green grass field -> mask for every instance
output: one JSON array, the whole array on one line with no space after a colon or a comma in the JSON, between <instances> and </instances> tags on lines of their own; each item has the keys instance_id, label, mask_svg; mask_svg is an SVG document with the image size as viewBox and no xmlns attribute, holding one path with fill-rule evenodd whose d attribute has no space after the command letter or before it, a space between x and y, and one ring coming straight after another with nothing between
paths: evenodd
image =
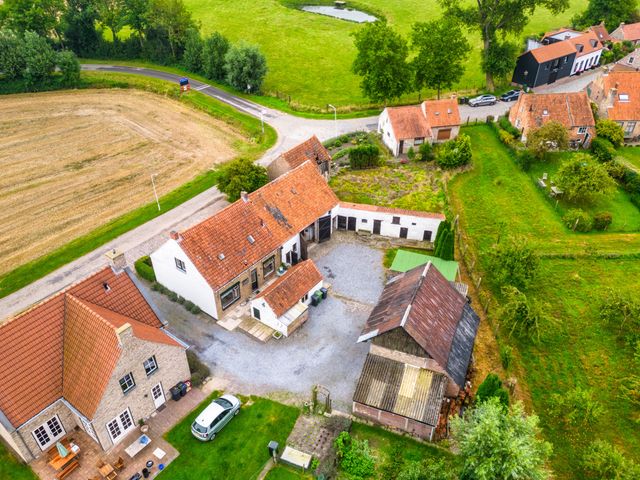
<instances>
[{"instance_id":1,"label":"green grass field","mask_svg":"<svg viewBox=\"0 0 640 480\"><path fill-rule=\"evenodd\" d=\"M310 474L306 474L300 471L282 465L278 465L269 471L264 480L310 480L313 478Z\"/></svg>"},{"instance_id":2,"label":"green grass field","mask_svg":"<svg viewBox=\"0 0 640 480\"><path fill-rule=\"evenodd\" d=\"M2 442L0 442L0 479L23 480L37 480L37 477L30 467L21 463L10 453Z\"/></svg>"},{"instance_id":3,"label":"green grass field","mask_svg":"<svg viewBox=\"0 0 640 480\"><path fill-rule=\"evenodd\" d=\"M640 172L640 148L634 147L624 147L616 151L618 161L635 170Z\"/></svg>"},{"instance_id":4,"label":"green grass field","mask_svg":"<svg viewBox=\"0 0 640 480\"><path fill-rule=\"evenodd\" d=\"M351 73L351 65L356 53L351 35L360 25L287 7L284 0L186 0L186 4L200 23L204 33L219 31L234 41L242 39L259 45L267 56L269 70L264 87L265 94L290 97L293 107L309 109L325 109L328 102L345 110L352 108L366 108L369 102L361 95L358 77ZM392 26L406 36L413 22L436 19L441 11L437 0L360 0L359 4L370 10L382 12ZM522 37L565 25L575 13L583 10L588 0L571 0L571 7L565 12L556 16L544 9L538 9L524 31ZM473 48L467 63L467 71L455 90L463 91L484 89L484 77L480 70L480 38L475 31L468 35ZM415 93L404 97L403 102L416 102L419 96ZM429 95L434 92L422 92Z\"/></svg>"},{"instance_id":5,"label":"green grass field","mask_svg":"<svg viewBox=\"0 0 640 480\"><path fill-rule=\"evenodd\" d=\"M258 397L243 400L244 404L239 414L211 442L202 442L193 437L189 426L196 417L219 393L215 392L164 436L180 452L180 456L169 465L159 478L163 480L186 480L224 478L230 480L241 480L254 479L269 459L268 444L272 439L284 446L287 438L293 427L300 412L298 409ZM300 477L276 476L275 479L296 478ZM247 400L252 401L249 406Z\"/></svg>"},{"instance_id":6,"label":"green grass field","mask_svg":"<svg viewBox=\"0 0 640 480\"><path fill-rule=\"evenodd\" d=\"M159 199L164 209L159 213L154 202L127 213L87 234L73 240L49 254L31 261L0 277L0 298L14 292L60 267L76 259L128 231L179 205L216 184L217 180L217 172L207 172L186 182L182 186ZM187 96L180 96L178 100L192 107L203 111L230 124L244 133L246 140L235 144L238 154L250 158L256 158L275 143L277 135L270 126L265 125L265 136L261 134L260 120L241 113L229 106L197 92L192 92ZM178 99L178 94L175 86L167 82L134 75L92 72L83 72L81 88L136 88ZM22 85L15 82L4 82L0 87L0 95L22 90ZM59 85L54 82L43 89L58 89Z\"/></svg>"},{"instance_id":7,"label":"green grass field","mask_svg":"<svg viewBox=\"0 0 640 480\"><path fill-rule=\"evenodd\" d=\"M531 394L534 410L540 417L546 437L554 446L552 465L559 478L575 478L575 469L585 446L596 437L616 443L631 459L640 460L640 430L634 420L640 412L627 400L619 396L622 379L633 372L632 351L617 339L617 332L599 321L598 307L608 287L631 293L637 290L637 284L631 281L640 274L639 247L640 233L575 234L564 227L557 212L529 175L518 169L490 126L479 126L465 129L471 137L474 153L474 166L472 170L456 177L449 184L452 205L478 259L481 270L487 267L485 254L499 234L519 234L543 254L558 256L578 256L573 259L543 258L540 276L527 294L549 304L550 312L555 321L539 344L503 338L517 347L524 377L520 381L526 383ZM593 389L595 398L604 406L605 414L592 429L567 429L550 412L550 394L563 393L577 386ZM605 259L602 252L617 252L623 255L619 258ZM494 321L498 320L498 310L493 310ZM490 272L486 272L485 278L490 279Z\"/></svg>"}]
</instances>

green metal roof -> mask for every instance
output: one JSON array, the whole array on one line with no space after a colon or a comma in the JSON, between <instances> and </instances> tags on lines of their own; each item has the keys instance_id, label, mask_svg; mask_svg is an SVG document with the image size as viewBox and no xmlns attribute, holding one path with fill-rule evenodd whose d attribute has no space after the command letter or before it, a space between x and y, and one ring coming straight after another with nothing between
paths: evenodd
<instances>
[{"instance_id":1,"label":"green metal roof","mask_svg":"<svg viewBox=\"0 0 640 480\"><path fill-rule=\"evenodd\" d=\"M399 272L405 272L421 265L425 265L430 261L448 281L455 281L459 267L458 262L454 261L448 261L440 259L440 258L405 250L399 249L391 266L391 270Z\"/></svg>"}]
</instances>

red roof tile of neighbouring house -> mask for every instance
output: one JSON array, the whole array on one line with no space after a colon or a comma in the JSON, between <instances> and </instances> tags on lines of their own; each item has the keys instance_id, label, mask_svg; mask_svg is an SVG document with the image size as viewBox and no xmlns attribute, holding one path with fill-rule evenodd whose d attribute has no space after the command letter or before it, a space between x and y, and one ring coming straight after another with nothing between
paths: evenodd
<instances>
[{"instance_id":1,"label":"red roof tile of neighbouring house","mask_svg":"<svg viewBox=\"0 0 640 480\"><path fill-rule=\"evenodd\" d=\"M298 167L308 160L318 163L325 161L330 161L331 157L328 151L319 140L315 134L311 138L282 154L280 155L286 162L290 168L294 168Z\"/></svg>"},{"instance_id":2,"label":"red roof tile of neighbouring house","mask_svg":"<svg viewBox=\"0 0 640 480\"><path fill-rule=\"evenodd\" d=\"M460 115L457 101L454 97L447 99L443 99L427 101L423 102L421 106L427 120L427 123L432 127L440 127L460 125Z\"/></svg>"},{"instance_id":3,"label":"red roof tile of neighbouring house","mask_svg":"<svg viewBox=\"0 0 640 480\"><path fill-rule=\"evenodd\" d=\"M396 139L399 140L431 137L431 128L420 106L415 105L410 106L394 107L388 107L387 110L393 132Z\"/></svg>"},{"instance_id":4,"label":"red roof tile of neighbouring house","mask_svg":"<svg viewBox=\"0 0 640 480\"><path fill-rule=\"evenodd\" d=\"M601 112L609 119L619 121L640 121L640 72L632 71L614 71L603 77L604 94L608 98L608 102L606 112Z\"/></svg>"},{"instance_id":5,"label":"red roof tile of neighbouring house","mask_svg":"<svg viewBox=\"0 0 640 480\"><path fill-rule=\"evenodd\" d=\"M271 308L277 317L282 316L295 305L299 302L301 298L311 290L317 284L322 281L322 276L312 260L305 260L292 267L281 277L276 280L260 294L257 298L263 298Z\"/></svg>"},{"instance_id":6,"label":"red roof tile of neighbouring house","mask_svg":"<svg viewBox=\"0 0 640 480\"><path fill-rule=\"evenodd\" d=\"M603 48L602 40L600 41L596 32L590 30L579 36L552 43L530 50L531 53L539 63L543 63L576 53L577 58L597 51Z\"/></svg>"},{"instance_id":7,"label":"red roof tile of neighbouring house","mask_svg":"<svg viewBox=\"0 0 640 480\"><path fill-rule=\"evenodd\" d=\"M286 173L252 193L240 199L201 223L183 232L180 246L212 288L216 290L228 283L249 267L273 252L286 241L299 233L339 203L337 198L317 169L315 163L308 161Z\"/></svg>"},{"instance_id":8,"label":"red roof tile of neighbouring house","mask_svg":"<svg viewBox=\"0 0 640 480\"><path fill-rule=\"evenodd\" d=\"M169 339L160 329L162 323L126 272L115 273L108 267L87 278L0 325L0 342L6 347L0 362L0 409L11 423L17 427L57 400L69 394L71 403L78 402L82 413L90 417L97 406L96 400L102 397L105 374L112 370L118 355L113 349L115 333L96 320L100 316L95 310L110 312L111 317L126 318L146 331L152 331ZM86 305L93 305L93 310Z\"/></svg>"},{"instance_id":9,"label":"red roof tile of neighbouring house","mask_svg":"<svg viewBox=\"0 0 640 480\"><path fill-rule=\"evenodd\" d=\"M511 122L526 131L538 128L544 124L553 121L559 122L569 130L578 127L595 127L595 122L588 97L586 92L574 92L572 93L535 94L527 94L521 95L511 110L509 117Z\"/></svg>"},{"instance_id":10,"label":"red roof tile of neighbouring house","mask_svg":"<svg viewBox=\"0 0 640 480\"><path fill-rule=\"evenodd\" d=\"M379 300L369 317L358 341L365 341L398 328L404 329L420 346L454 381L459 387L463 386L468 368L479 322L479 318L471 308L467 301L445 277L429 262L426 267L421 266L394 277L387 283Z\"/></svg>"},{"instance_id":11,"label":"red roof tile of neighbouring house","mask_svg":"<svg viewBox=\"0 0 640 480\"><path fill-rule=\"evenodd\" d=\"M640 40L640 21L639 23L627 24L622 23L611 35L622 40L635 41Z\"/></svg>"},{"instance_id":12,"label":"red roof tile of neighbouring house","mask_svg":"<svg viewBox=\"0 0 640 480\"><path fill-rule=\"evenodd\" d=\"M347 202L340 202L338 206L345 208L365 211L376 212L400 215L408 215L416 217L430 218L434 219L443 220L446 218L444 214L416 211L396 208L379 206L366 204L359 204Z\"/></svg>"},{"instance_id":13,"label":"red roof tile of neighbouring house","mask_svg":"<svg viewBox=\"0 0 640 480\"><path fill-rule=\"evenodd\" d=\"M604 42L611 41L611 38L604 24L604 22L601 23L601 24L590 27L589 30L593 31L601 42Z\"/></svg>"}]
</instances>

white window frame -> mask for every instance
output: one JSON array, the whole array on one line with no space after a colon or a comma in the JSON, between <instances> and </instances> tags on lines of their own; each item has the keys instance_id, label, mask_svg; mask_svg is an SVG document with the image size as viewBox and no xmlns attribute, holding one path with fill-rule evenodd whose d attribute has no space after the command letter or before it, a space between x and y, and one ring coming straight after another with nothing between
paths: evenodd
<instances>
[{"instance_id":1,"label":"white window frame","mask_svg":"<svg viewBox=\"0 0 640 480\"><path fill-rule=\"evenodd\" d=\"M240 283L236 282L235 284L220 293L220 301L222 309L225 310L233 305L237 301L241 298ZM223 297L229 294L233 294L233 298L231 302L225 304Z\"/></svg>"},{"instance_id":2,"label":"white window frame","mask_svg":"<svg viewBox=\"0 0 640 480\"><path fill-rule=\"evenodd\" d=\"M276 269L275 267L276 263L275 258L275 254L264 261L262 263L263 277L266 278L274 273ZM271 268L268 272L266 268L266 267L269 265Z\"/></svg>"},{"instance_id":3,"label":"white window frame","mask_svg":"<svg viewBox=\"0 0 640 480\"><path fill-rule=\"evenodd\" d=\"M184 273L186 273L186 265L184 261L176 257L174 257L176 268L180 271Z\"/></svg>"},{"instance_id":4,"label":"white window frame","mask_svg":"<svg viewBox=\"0 0 640 480\"><path fill-rule=\"evenodd\" d=\"M120 441L135 427L135 423L133 417L129 408L128 408L122 412L104 425L114 445ZM113 433L116 429L119 433L115 437ZM115 428L111 428L112 424Z\"/></svg>"},{"instance_id":5,"label":"white window frame","mask_svg":"<svg viewBox=\"0 0 640 480\"><path fill-rule=\"evenodd\" d=\"M44 451L47 449L59 439L66 435L66 432L62 423L58 415L56 414L34 429L32 431L32 435L41 450ZM42 430L48 439L48 442L43 444L38 437L36 433L37 431ZM56 434L54 434L51 424L53 422L57 423L56 431L57 429L61 430Z\"/></svg>"},{"instance_id":6,"label":"white window frame","mask_svg":"<svg viewBox=\"0 0 640 480\"><path fill-rule=\"evenodd\" d=\"M119 383L123 394L126 394L132 390L136 385L135 379L132 373L133 372L129 372L119 379ZM123 386L123 380L126 385L127 385L126 390ZM127 378L128 376L130 379L130 383Z\"/></svg>"},{"instance_id":7,"label":"white window frame","mask_svg":"<svg viewBox=\"0 0 640 480\"><path fill-rule=\"evenodd\" d=\"M578 132L578 134L583 134L587 133L587 127L579 127Z\"/></svg>"},{"instance_id":8,"label":"white window frame","mask_svg":"<svg viewBox=\"0 0 640 480\"><path fill-rule=\"evenodd\" d=\"M632 135L636 127L637 123L638 122L632 121L625 123L624 129L624 133L627 137Z\"/></svg>"},{"instance_id":9,"label":"white window frame","mask_svg":"<svg viewBox=\"0 0 640 480\"><path fill-rule=\"evenodd\" d=\"M147 378L158 370L158 366L157 361L155 357L155 355L153 355L143 362L143 367L145 371ZM147 368L148 365L153 365L153 368L149 370Z\"/></svg>"}]
</instances>

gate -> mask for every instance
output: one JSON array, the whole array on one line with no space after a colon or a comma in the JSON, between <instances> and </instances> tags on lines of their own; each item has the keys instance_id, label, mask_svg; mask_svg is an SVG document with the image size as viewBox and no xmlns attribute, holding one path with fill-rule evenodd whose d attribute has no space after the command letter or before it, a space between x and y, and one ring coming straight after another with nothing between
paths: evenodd
<instances>
[{"instance_id":1,"label":"gate","mask_svg":"<svg viewBox=\"0 0 640 480\"><path fill-rule=\"evenodd\" d=\"M331 216L329 215L319 219L319 234L318 239L319 243L323 242L331 238Z\"/></svg>"}]
</instances>

